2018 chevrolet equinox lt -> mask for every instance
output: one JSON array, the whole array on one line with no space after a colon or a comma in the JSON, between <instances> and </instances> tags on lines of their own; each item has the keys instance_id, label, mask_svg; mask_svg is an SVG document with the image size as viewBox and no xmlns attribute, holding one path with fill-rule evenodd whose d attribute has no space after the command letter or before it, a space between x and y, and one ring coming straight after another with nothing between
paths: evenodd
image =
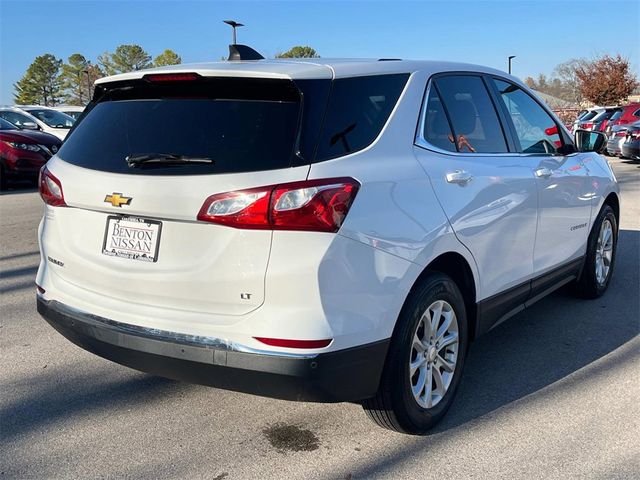
<instances>
[{"instance_id":1,"label":"2018 chevrolet equinox lt","mask_svg":"<svg viewBox=\"0 0 640 480\"><path fill-rule=\"evenodd\" d=\"M598 154L605 138L598 132L577 131L573 138L553 113L518 79L482 66L434 61L372 60L236 60L175 66L116 75L96 81L95 96L62 147L41 171L40 192L46 206L39 231L41 258L37 279L37 310L57 331L82 348L132 368L175 379L283 399L328 402L359 402L379 426L420 435L441 419L452 402L471 341L564 284L573 283L577 294L592 299L606 291L613 272L620 211L618 185L609 164Z\"/></svg>"}]
</instances>

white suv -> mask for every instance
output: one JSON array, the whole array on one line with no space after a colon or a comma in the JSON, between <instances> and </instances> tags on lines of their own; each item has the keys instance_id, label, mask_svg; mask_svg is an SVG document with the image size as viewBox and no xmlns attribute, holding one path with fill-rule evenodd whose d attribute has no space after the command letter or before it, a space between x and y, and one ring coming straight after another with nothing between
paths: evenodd
<instances>
[{"instance_id":1,"label":"white suv","mask_svg":"<svg viewBox=\"0 0 640 480\"><path fill-rule=\"evenodd\" d=\"M572 282L580 295L591 298L602 295L611 280L618 232L619 191L610 166L598 153L604 141L601 133L578 131L575 143L558 119L518 80L499 71L475 65L427 61L314 59L238 61L174 66L113 76L96 81L96 95L56 156L42 169L40 187L46 210L39 229L41 261L37 277L37 309L54 328L80 347L130 367L175 379L290 400L361 402L373 420L382 426L404 432L423 433L440 419L452 402L470 342L560 286Z\"/></svg>"}]
</instances>

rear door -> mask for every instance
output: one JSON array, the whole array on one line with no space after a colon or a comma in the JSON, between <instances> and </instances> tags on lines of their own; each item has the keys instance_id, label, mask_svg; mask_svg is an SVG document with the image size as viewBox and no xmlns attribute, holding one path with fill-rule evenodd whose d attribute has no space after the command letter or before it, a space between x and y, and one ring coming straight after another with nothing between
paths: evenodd
<instances>
[{"instance_id":1,"label":"rear door","mask_svg":"<svg viewBox=\"0 0 640 480\"><path fill-rule=\"evenodd\" d=\"M42 235L44 255L55 260L49 265L55 282L63 290L66 283L126 303L231 316L244 314L260 306L264 299L264 279L271 247L272 231L239 229L195 220L207 197L214 194L306 179L308 166L295 164L301 104L298 91L290 80L218 79L154 83L143 80L113 85L100 92L103 96L76 127L48 168L60 180L68 208L48 208ZM151 160L139 163L131 162L136 157Z\"/></svg>"},{"instance_id":2,"label":"rear door","mask_svg":"<svg viewBox=\"0 0 640 480\"><path fill-rule=\"evenodd\" d=\"M585 161L590 155L578 152L567 154L562 154L567 139L562 136L560 126L556 121L532 96L516 85L505 80L497 78L493 80L503 107L510 120L518 146L524 158L535 163L534 169L539 199L538 225L534 253L534 274L539 275L584 255L589 231L591 212L591 201L593 189Z\"/></svg>"},{"instance_id":3,"label":"rear door","mask_svg":"<svg viewBox=\"0 0 640 480\"><path fill-rule=\"evenodd\" d=\"M515 286L520 287L508 301L511 306L525 301L529 291L525 281L531 278L533 253L537 216L537 193L530 160L511 151L513 147L501 124L500 117L487 90L484 79L479 75L454 74L436 77L430 81L417 141L416 156L430 177L435 192L458 238L471 252L481 273L481 284L478 292L481 299L493 296ZM507 312L493 312L492 317L498 317Z\"/></svg>"}]
</instances>

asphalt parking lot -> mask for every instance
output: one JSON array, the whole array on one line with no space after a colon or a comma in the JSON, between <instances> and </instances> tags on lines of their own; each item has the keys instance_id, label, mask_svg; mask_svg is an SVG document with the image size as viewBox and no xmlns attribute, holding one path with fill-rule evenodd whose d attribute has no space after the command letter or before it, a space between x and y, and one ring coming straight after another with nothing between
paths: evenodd
<instances>
[{"instance_id":1,"label":"asphalt parking lot","mask_svg":"<svg viewBox=\"0 0 640 480\"><path fill-rule=\"evenodd\" d=\"M37 193L30 186L17 186L0 197L0 478L205 478L209 479L272 478L330 479L395 478L637 478L640 467L640 339L640 164L611 158L622 189L622 216L616 270L608 293L598 301L575 300L565 291L558 291L473 344L459 394L445 421L424 438L404 436L383 430L369 422L357 404L325 405L279 401L175 382L130 370L92 355L69 343L36 314L34 278L39 260L36 231L43 207Z\"/></svg>"}]
</instances>

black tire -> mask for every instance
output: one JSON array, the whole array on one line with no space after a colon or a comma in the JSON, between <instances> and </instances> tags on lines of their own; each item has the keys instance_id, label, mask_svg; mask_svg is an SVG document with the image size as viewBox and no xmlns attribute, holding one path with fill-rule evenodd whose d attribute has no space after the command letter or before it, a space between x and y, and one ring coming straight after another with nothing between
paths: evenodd
<instances>
[{"instance_id":1,"label":"black tire","mask_svg":"<svg viewBox=\"0 0 640 480\"><path fill-rule=\"evenodd\" d=\"M363 402L363 407L370 419L380 426L397 432L420 435L425 433L442 419L452 402L461 377L468 345L468 331L467 318L463 296L454 281L446 275L434 272L425 277L411 292L401 312L393 334L379 388L376 396ZM449 387L436 405L431 408L424 408L419 405L412 392L412 380L410 376L408 363L412 354L413 338L421 318L428 307L438 300L443 300L451 306L457 318L458 330L458 347L456 363Z\"/></svg>"},{"instance_id":2,"label":"black tire","mask_svg":"<svg viewBox=\"0 0 640 480\"><path fill-rule=\"evenodd\" d=\"M616 218L613 209L606 203L599 213L593 226L588 239L586 256L582 272L579 279L574 283L574 293L581 298L594 299L600 297L607 289L611 279L614 270L618 236L618 227ZM596 273L596 263L598 247L598 239L604 221L608 221L612 227L613 235L612 255L609 270L603 282L598 281Z\"/></svg>"},{"instance_id":3,"label":"black tire","mask_svg":"<svg viewBox=\"0 0 640 480\"><path fill-rule=\"evenodd\" d=\"M0 164L0 191L5 191L7 188L7 180L6 175L4 169L4 165Z\"/></svg>"}]
</instances>

